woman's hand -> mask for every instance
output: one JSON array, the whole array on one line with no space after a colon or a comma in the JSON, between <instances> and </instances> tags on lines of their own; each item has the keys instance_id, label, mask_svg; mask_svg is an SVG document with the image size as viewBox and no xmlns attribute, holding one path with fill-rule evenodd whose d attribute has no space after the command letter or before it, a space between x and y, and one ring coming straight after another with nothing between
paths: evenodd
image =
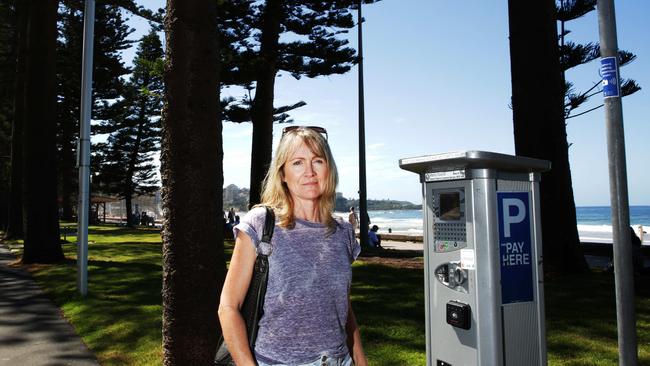
<instances>
[{"instance_id":1,"label":"woman's hand","mask_svg":"<svg viewBox=\"0 0 650 366\"><path fill-rule=\"evenodd\" d=\"M243 303L252 277L252 273L256 257L255 249L251 239L248 235L238 230L235 246L226 278L224 284L221 295L218 313L224 338L233 359L236 365L256 365L252 352L248 344L246 326L240 312Z\"/></svg>"}]
</instances>

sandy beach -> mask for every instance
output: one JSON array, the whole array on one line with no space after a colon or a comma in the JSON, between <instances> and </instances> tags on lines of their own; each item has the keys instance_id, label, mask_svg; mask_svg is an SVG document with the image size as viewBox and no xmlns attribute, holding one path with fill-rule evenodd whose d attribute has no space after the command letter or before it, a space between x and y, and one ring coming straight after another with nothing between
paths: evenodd
<instances>
[{"instance_id":1,"label":"sandy beach","mask_svg":"<svg viewBox=\"0 0 650 366\"><path fill-rule=\"evenodd\" d=\"M612 228L608 225L597 226L595 225L578 225L578 230L581 243L610 244L613 242ZM423 242L422 235L405 234L397 233L390 233L380 230L379 232L382 236L383 240L399 242L408 242L421 243ZM645 246L650 246L650 237L649 228L645 227L643 231L647 232L644 235L642 244ZM633 226L633 227L639 236L639 226Z\"/></svg>"}]
</instances>

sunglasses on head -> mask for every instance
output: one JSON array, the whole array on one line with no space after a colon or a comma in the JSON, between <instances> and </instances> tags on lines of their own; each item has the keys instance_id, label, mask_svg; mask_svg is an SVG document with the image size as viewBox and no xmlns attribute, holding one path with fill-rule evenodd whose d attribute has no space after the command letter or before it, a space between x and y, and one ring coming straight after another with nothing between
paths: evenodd
<instances>
[{"instance_id":1,"label":"sunglasses on head","mask_svg":"<svg viewBox=\"0 0 650 366\"><path fill-rule=\"evenodd\" d=\"M283 137L286 133L299 129L308 129L312 130L321 134L325 137L326 140L328 140L328 135L326 129L318 126L289 126L282 129L282 135Z\"/></svg>"}]
</instances>

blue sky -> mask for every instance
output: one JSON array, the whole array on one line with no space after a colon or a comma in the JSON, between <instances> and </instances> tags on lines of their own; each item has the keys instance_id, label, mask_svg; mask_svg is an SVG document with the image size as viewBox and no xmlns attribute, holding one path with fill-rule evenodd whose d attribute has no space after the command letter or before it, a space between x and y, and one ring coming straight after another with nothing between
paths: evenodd
<instances>
[{"instance_id":1,"label":"blue sky","mask_svg":"<svg viewBox=\"0 0 650 366\"><path fill-rule=\"evenodd\" d=\"M421 201L421 190L418 177L399 168L398 159L459 150L481 150L514 154L511 110L508 106L511 94L508 34L507 2L414 0L404 1L384 0L376 4L364 7L364 52L367 177L368 198ZM349 198L358 198L357 70L356 66L349 74L297 80L286 74L276 80L276 106L304 101L308 104L292 113L297 124L326 127L340 175L339 191ZM630 205L650 205L650 165L648 161L650 138L650 45L647 38L650 33L650 3L646 0L616 1L617 28L619 48L631 51L638 56L633 63L621 69L622 77L635 79L644 89L623 99L629 195ZM603 108L568 121L567 130L575 200L577 205L609 205L608 167L604 113ZM224 144L224 179L226 185L233 183L241 187L249 186L251 125L226 123L223 130ZM567 25L570 39L577 42L599 41L596 11ZM581 91L599 81L597 61L567 72L567 77ZM164 6L157 0L139 1L150 8ZM145 23L135 22L131 25L140 29L133 36L148 30ZM603 98L596 95L585 109L600 104ZM356 47L356 30L349 33L351 45ZM283 125L275 126L274 139L276 143Z\"/></svg>"}]
</instances>

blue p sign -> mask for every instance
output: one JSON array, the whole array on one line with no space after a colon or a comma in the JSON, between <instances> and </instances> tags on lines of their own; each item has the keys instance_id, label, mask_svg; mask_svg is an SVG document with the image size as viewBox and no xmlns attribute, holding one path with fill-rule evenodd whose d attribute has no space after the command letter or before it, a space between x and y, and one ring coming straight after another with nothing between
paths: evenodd
<instances>
[{"instance_id":1,"label":"blue p sign","mask_svg":"<svg viewBox=\"0 0 650 366\"><path fill-rule=\"evenodd\" d=\"M502 210L504 225L504 236L507 238L511 237L511 225L521 223L526 217L526 208L524 203L521 199L513 198L504 198L502 205L503 205ZM510 209L515 207L514 214L511 214L512 210Z\"/></svg>"},{"instance_id":2,"label":"blue p sign","mask_svg":"<svg viewBox=\"0 0 650 366\"><path fill-rule=\"evenodd\" d=\"M532 242L530 222L529 197L529 192L497 192L498 219L502 296L502 304L533 301L532 262Z\"/></svg>"}]
</instances>

